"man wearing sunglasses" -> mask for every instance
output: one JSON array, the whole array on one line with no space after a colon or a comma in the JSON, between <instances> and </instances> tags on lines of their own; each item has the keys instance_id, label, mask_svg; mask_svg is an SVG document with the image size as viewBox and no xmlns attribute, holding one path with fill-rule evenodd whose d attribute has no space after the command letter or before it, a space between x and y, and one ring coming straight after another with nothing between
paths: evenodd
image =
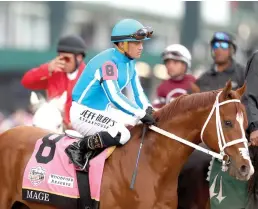
<instances>
[{"instance_id":1,"label":"man wearing sunglasses","mask_svg":"<svg viewBox=\"0 0 258 209\"><path fill-rule=\"evenodd\" d=\"M198 79L197 79L196 83L202 91L216 90L224 87L226 82L231 79L233 89L240 87L244 84L245 77L243 72L245 71L243 66L235 62L233 57L236 52L237 48L234 37L226 32L215 32L212 37L211 42L210 40L211 54L214 61L211 67L211 69L206 72ZM206 178L211 159L210 156L198 151L194 151L189 158L187 162L184 166L179 177L179 182L178 186L179 196L178 204L180 209L191 208L191 205L198 205L199 198L204 198L198 194L202 194L193 192L199 190L201 191L209 186L212 192L212 183L214 183L214 178L218 173L217 169L213 169L209 176L210 182L206 182ZM217 204L218 202L217 196L214 193L211 199L211 205ZM241 197L234 201L237 203L241 202ZM221 164L216 159L214 165ZM219 177L215 185L220 185ZM235 184L235 180L232 179L229 183ZM189 172L194 173L189 178ZM188 183L188 182L192 182L191 188ZM225 179L230 179L230 177L226 176Z\"/></svg>"},{"instance_id":2,"label":"man wearing sunglasses","mask_svg":"<svg viewBox=\"0 0 258 209\"><path fill-rule=\"evenodd\" d=\"M160 108L169 103L174 99L182 94L186 94L188 89L190 89L192 84L196 81L193 75L185 74L190 70L191 66L191 55L187 48L182 45L178 44L172 44L167 47L162 54L162 58L167 70L167 72L171 79L164 81L158 86L157 91L157 98L153 102L153 106L156 108Z\"/></svg>"},{"instance_id":3,"label":"man wearing sunglasses","mask_svg":"<svg viewBox=\"0 0 258 209\"><path fill-rule=\"evenodd\" d=\"M147 98L140 83L135 67L135 59L140 58L143 50L143 41L150 39L153 32L150 27L145 27L139 22L133 19L125 19L120 21L114 26L111 36L111 40L114 44L114 48L108 49L100 53L90 60L85 70L77 82L73 91L73 103L70 111L72 127L82 134L85 138L68 146L65 151L72 162L82 170L86 161L84 156L89 155L93 150L106 147L124 145L130 138L130 133L125 125L135 125L139 120L148 125L156 124L152 114L152 107ZM134 95L135 102L130 101L121 91L127 86L130 87Z\"/></svg>"},{"instance_id":4,"label":"man wearing sunglasses","mask_svg":"<svg viewBox=\"0 0 258 209\"><path fill-rule=\"evenodd\" d=\"M84 41L81 37L74 35L70 35L61 38L58 43L57 48L57 56L52 60L26 72L21 81L22 85L26 88L33 90L46 90L48 100L49 99L60 97L63 93L67 92L66 103L64 109L64 124L65 128L70 128L70 118L69 113L72 102L72 90L77 80L85 67L84 59L86 54L86 46Z\"/></svg>"},{"instance_id":5,"label":"man wearing sunglasses","mask_svg":"<svg viewBox=\"0 0 258 209\"><path fill-rule=\"evenodd\" d=\"M241 64L236 63L233 57L236 52L237 48L234 37L226 32L215 32L210 42L211 52L212 57L214 61L212 65L210 70L205 73L197 80L196 84L200 87L201 91L206 91L218 89L223 87L228 80L231 79L233 89L235 89L242 86L244 82L244 68Z\"/></svg>"}]
</instances>

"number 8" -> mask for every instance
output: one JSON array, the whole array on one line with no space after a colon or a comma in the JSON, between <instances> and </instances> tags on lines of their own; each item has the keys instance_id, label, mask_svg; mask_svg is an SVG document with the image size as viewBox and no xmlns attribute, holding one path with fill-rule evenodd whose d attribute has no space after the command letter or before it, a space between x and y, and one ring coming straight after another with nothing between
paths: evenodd
<instances>
[{"instance_id":1,"label":"number 8","mask_svg":"<svg viewBox=\"0 0 258 209\"><path fill-rule=\"evenodd\" d=\"M56 148L56 144L63 136L61 135L57 137L53 140L51 140L48 138L52 135L51 134L47 136L45 136L42 140L42 144L40 146L38 151L35 156L38 163L46 164L53 160L55 154ZM50 152L49 152L48 156L44 156L42 155L45 148L45 147L49 147L50 148Z\"/></svg>"},{"instance_id":2,"label":"number 8","mask_svg":"<svg viewBox=\"0 0 258 209\"><path fill-rule=\"evenodd\" d=\"M105 66L106 74L106 75L110 76L114 76L114 69L112 65L107 65Z\"/></svg>"}]
</instances>

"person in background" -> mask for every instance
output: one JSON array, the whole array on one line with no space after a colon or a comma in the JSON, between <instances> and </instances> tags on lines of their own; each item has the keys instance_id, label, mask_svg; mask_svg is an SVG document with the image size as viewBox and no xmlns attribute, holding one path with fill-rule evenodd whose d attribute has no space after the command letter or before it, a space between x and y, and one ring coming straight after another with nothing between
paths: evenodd
<instances>
[{"instance_id":1,"label":"person in background","mask_svg":"<svg viewBox=\"0 0 258 209\"><path fill-rule=\"evenodd\" d=\"M177 97L181 95L186 94L189 89L192 88L193 83L195 83L195 77L189 74L185 74L191 69L191 55L187 48L182 45L178 44L174 44L167 47L162 54L162 58L167 70L167 72L170 77L168 80L162 82L158 87L156 91L157 93L157 98L153 102L154 108L160 108L169 103Z\"/></svg>"},{"instance_id":2,"label":"person in background","mask_svg":"<svg viewBox=\"0 0 258 209\"><path fill-rule=\"evenodd\" d=\"M86 65L84 59L86 56L86 46L84 40L80 37L76 35L69 35L61 38L60 39L57 45L57 56L49 62L45 63L26 72L21 80L21 84L26 88L32 90L46 90L48 100L59 97L65 93L67 93L66 103L64 109L64 124L65 128L71 128L69 111L72 103L72 91L75 84Z\"/></svg>"},{"instance_id":3,"label":"person in background","mask_svg":"<svg viewBox=\"0 0 258 209\"><path fill-rule=\"evenodd\" d=\"M247 63L245 76L246 82L246 91L242 99L242 102L245 106L247 115L248 123L246 134L249 139L252 146L249 147L250 156L254 167L255 171L249 185L250 190L250 197L248 203L248 208L257 208L258 206L258 149L258 90L257 86L258 76L258 51L255 51L250 57Z\"/></svg>"},{"instance_id":4,"label":"person in background","mask_svg":"<svg viewBox=\"0 0 258 209\"><path fill-rule=\"evenodd\" d=\"M208 91L223 88L228 80L231 79L233 89L236 89L244 84L244 67L236 62L233 58L237 50L237 46L234 37L228 33L224 32L215 32L212 37L210 41L211 53L214 62L211 67L211 69L206 72L196 81L196 85L200 88L201 91Z\"/></svg>"},{"instance_id":5,"label":"person in background","mask_svg":"<svg viewBox=\"0 0 258 209\"><path fill-rule=\"evenodd\" d=\"M231 80L233 89L235 90L243 85L245 81L245 71L244 66L240 65L234 60L234 56L237 50L237 45L234 37L230 34L226 32L215 32L210 40L211 54L214 61L210 69L204 73L197 79L196 84L200 89L201 92L222 89L228 80ZM219 171L213 169L215 165L221 164L216 160L212 161L214 165L210 166L211 156L195 150L190 156L187 162L183 167L179 176L178 187L178 192L179 196L178 203L178 209L186 209L191 208L192 205L199 205L200 200L208 197L204 195L211 186L212 186L213 180L209 180L217 175ZM210 202L217 204L216 196L211 197ZM235 179L228 180L227 184L235 184ZM209 165L211 171L208 177L209 183L206 179ZM219 177L215 185L220 183ZM192 186L188 186L188 182L192 182ZM207 147L202 142L200 146ZM202 193L193 191L203 191ZM191 177L188 173L192 173ZM231 178L227 176L227 180Z\"/></svg>"}]
</instances>

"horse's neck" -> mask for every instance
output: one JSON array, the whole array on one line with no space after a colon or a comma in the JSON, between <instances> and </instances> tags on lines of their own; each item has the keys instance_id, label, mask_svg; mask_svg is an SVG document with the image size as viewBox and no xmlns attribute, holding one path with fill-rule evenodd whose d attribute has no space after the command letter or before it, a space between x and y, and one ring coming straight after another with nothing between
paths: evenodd
<instances>
[{"instance_id":1,"label":"horse's neck","mask_svg":"<svg viewBox=\"0 0 258 209\"><path fill-rule=\"evenodd\" d=\"M155 142L153 144L150 148L152 154L149 156L152 157L156 155L162 159L159 161L157 161L155 170L161 170L165 167L172 171L174 174L178 174L190 155L194 149L191 147L179 142L174 139L168 138L158 133L154 133L151 137L153 137ZM201 119L196 116L200 114L196 112L197 113L193 113L187 117L181 118L173 118L170 122L161 124L160 128L165 130L191 142L195 144L200 144L200 133L201 127L196 122L196 118Z\"/></svg>"},{"instance_id":2,"label":"horse's neck","mask_svg":"<svg viewBox=\"0 0 258 209\"><path fill-rule=\"evenodd\" d=\"M144 142L141 151L139 163L139 170L136 181L135 190L142 198L147 190L154 193L157 191L164 193L159 201L167 202L171 201L171 195L175 192L179 173L190 154L191 154L194 149L164 136L151 130L148 130L144 138ZM128 143L115 151L105 165L105 174L103 180L105 182L105 186L112 187L116 191L122 191L126 186L128 189L128 195L133 194L129 188L132 177L132 173L136 165L136 161L141 139L142 131L142 126L138 126L133 128L131 132L132 138ZM201 128L195 125L194 121L194 117L200 119L200 115L197 111L196 114L192 114L188 117L183 117L180 119L176 117L172 119L169 123L159 124L159 127L196 144L198 144L200 140L199 134ZM113 179L117 180L115 185Z\"/></svg>"},{"instance_id":3,"label":"horse's neck","mask_svg":"<svg viewBox=\"0 0 258 209\"><path fill-rule=\"evenodd\" d=\"M158 186L165 191L169 185L176 185L178 175L183 165L193 150L194 149L166 137L149 129L145 135L139 162L139 179L137 185L139 184L139 187L145 187L152 188ZM112 179L122 179L130 182L132 173L134 169L142 133L141 126L138 126L133 128L131 132L132 138L129 142L122 147L116 150L105 166L107 176L112 176ZM164 125L158 126L161 128L197 144L200 141L198 136L200 131L193 127L193 122L188 119L180 120L175 119L168 123L164 123Z\"/></svg>"}]
</instances>

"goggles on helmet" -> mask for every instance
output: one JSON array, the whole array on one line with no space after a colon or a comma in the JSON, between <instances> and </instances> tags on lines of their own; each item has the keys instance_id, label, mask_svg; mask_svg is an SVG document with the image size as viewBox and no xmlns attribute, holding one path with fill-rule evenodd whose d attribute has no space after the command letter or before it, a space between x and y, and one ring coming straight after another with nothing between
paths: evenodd
<instances>
[{"instance_id":1,"label":"goggles on helmet","mask_svg":"<svg viewBox=\"0 0 258 209\"><path fill-rule=\"evenodd\" d=\"M162 57L164 62L166 62L168 60L176 60L181 61L187 64L187 66L189 69L191 65L191 61L179 52L175 51L168 51L163 53L162 52Z\"/></svg>"},{"instance_id":2,"label":"goggles on helmet","mask_svg":"<svg viewBox=\"0 0 258 209\"><path fill-rule=\"evenodd\" d=\"M129 39L142 40L146 38L150 38L152 36L153 32L152 28L150 27L145 27L141 29L140 29L133 34L129 35L117 36L113 36L111 37L111 41L119 41L125 39Z\"/></svg>"},{"instance_id":3,"label":"goggles on helmet","mask_svg":"<svg viewBox=\"0 0 258 209\"><path fill-rule=\"evenodd\" d=\"M169 59L182 59L180 58L184 57L180 52L174 51L170 52L172 51L165 51L167 52L163 52L162 55L162 56L164 60Z\"/></svg>"}]
</instances>

